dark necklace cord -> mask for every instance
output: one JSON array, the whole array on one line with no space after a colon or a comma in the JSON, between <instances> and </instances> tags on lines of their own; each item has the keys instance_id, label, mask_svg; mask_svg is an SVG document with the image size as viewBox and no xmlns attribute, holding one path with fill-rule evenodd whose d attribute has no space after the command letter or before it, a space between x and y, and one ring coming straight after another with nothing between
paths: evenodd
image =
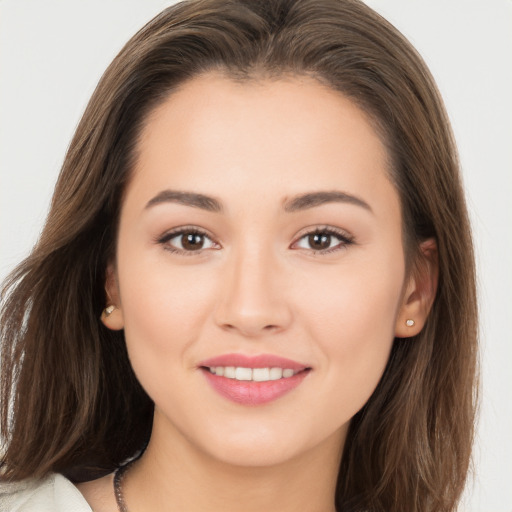
<instances>
[{"instance_id":1,"label":"dark necklace cord","mask_svg":"<svg viewBox=\"0 0 512 512\"><path fill-rule=\"evenodd\" d=\"M133 461L119 467L114 474L114 483L113 481L114 488L114 492L119 512L128 512L124 499L122 489L122 482L127 470L131 465Z\"/></svg>"},{"instance_id":2,"label":"dark necklace cord","mask_svg":"<svg viewBox=\"0 0 512 512\"><path fill-rule=\"evenodd\" d=\"M133 457L116 469L113 481L114 493L118 509L118 512L128 512L126 504L124 500L122 485L124 479L127 471L144 453L147 446L147 441L142 449L136 453Z\"/></svg>"}]
</instances>

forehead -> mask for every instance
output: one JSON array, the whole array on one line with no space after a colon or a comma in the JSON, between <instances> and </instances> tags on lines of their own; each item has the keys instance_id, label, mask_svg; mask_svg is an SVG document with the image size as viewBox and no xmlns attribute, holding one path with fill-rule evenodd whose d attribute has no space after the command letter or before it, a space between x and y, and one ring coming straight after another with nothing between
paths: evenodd
<instances>
[{"instance_id":1,"label":"forehead","mask_svg":"<svg viewBox=\"0 0 512 512\"><path fill-rule=\"evenodd\" d=\"M388 156L384 145L366 114L349 99L311 77L295 76L237 82L218 73L208 73L185 82L148 116L138 142L138 154L133 181L140 188L155 190L169 188L195 189L204 193L219 196L232 190L253 195L258 192L268 195L269 189L282 196L290 195L313 189L332 189L341 187L350 192L374 189L381 184L392 188L388 178Z\"/></svg>"}]
</instances>

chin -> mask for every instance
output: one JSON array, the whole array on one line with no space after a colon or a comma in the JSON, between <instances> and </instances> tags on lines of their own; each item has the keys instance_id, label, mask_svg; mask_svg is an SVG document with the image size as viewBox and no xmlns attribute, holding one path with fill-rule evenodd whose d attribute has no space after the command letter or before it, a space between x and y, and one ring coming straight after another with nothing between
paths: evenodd
<instances>
[{"instance_id":1,"label":"chin","mask_svg":"<svg viewBox=\"0 0 512 512\"><path fill-rule=\"evenodd\" d=\"M229 442L222 445L217 445L214 450L209 449L210 456L221 463L233 466L251 468L277 466L291 460L300 454L301 451L300 446L286 445L281 441L260 440L244 442L238 439L235 443Z\"/></svg>"}]
</instances>

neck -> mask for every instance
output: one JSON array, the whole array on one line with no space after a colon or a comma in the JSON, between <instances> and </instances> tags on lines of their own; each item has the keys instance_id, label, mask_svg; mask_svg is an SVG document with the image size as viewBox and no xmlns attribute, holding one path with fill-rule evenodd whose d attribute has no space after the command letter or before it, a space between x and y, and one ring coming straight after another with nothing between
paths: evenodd
<instances>
[{"instance_id":1,"label":"neck","mask_svg":"<svg viewBox=\"0 0 512 512\"><path fill-rule=\"evenodd\" d=\"M255 467L230 464L216 459L194 446L182 435L170 436L155 424L150 442L144 455L129 469L123 482L123 491L128 511L145 512L151 510L166 512L184 510L188 512L237 510L245 512L275 511L334 512L334 497L339 464L346 432L338 431L320 444L290 459L274 464Z\"/></svg>"}]
</instances>

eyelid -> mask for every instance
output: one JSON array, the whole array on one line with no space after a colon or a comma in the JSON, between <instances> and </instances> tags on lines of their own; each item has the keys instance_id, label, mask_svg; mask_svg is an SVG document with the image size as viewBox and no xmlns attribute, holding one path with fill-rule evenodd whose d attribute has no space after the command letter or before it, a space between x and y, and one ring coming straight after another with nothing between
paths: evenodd
<instances>
[{"instance_id":1,"label":"eyelid","mask_svg":"<svg viewBox=\"0 0 512 512\"><path fill-rule=\"evenodd\" d=\"M186 225L174 228L155 238L155 242L164 246L164 249L170 252L188 256L194 255L198 255L206 251L213 249L217 250L221 248L219 242L206 230L197 226L191 225ZM296 236L295 240L290 246L291 249L301 250L311 254L318 255L327 254L341 250L355 243L353 235L342 229L328 225L305 228ZM218 247L213 248L199 249L190 251L171 246L167 242L176 237L187 233L198 234L207 238ZM335 237L339 239L340 243L331 248L323 249L307 249L294 247L304 238L315 234L327 234Z\"/></svg>"},{"instance_id":2,"label":"eyelid","mask_svg":"<svg viewBox=\"0 0 512 512\"><path fill-rule=\"evenodd\" d=\"M169 230L155 238L155 243L163 245L165 250L169 251L169 252L187 256L198 255L213 248L201 249L190 251L171 246L167 242L174 238L184 234L197 234L209 239L214 244L218 246L213 249L217 250L221 246L210 233L203 229L193 225L186 225L184 226L180 226Z\"/></svg>"},{"instance_id":3,"label":"eyelid","mask_svg":"<svg viewBox=\"0 0 512 512\"><path fill-rule=\"evenodd\" d=\"M340 243L331 248L318 250L312 249L297 248L298 250L302 250L308 253L318 255L327 254L344 249L349 245L355 244L355 240L353 236L345 230L328 225L321 226L318 226L307 228L297 235L295 240L290 247L293 248L299 241L308 236L316 234L327 234L335 237L339 239Z\"/></svg>"}]
</instances>

